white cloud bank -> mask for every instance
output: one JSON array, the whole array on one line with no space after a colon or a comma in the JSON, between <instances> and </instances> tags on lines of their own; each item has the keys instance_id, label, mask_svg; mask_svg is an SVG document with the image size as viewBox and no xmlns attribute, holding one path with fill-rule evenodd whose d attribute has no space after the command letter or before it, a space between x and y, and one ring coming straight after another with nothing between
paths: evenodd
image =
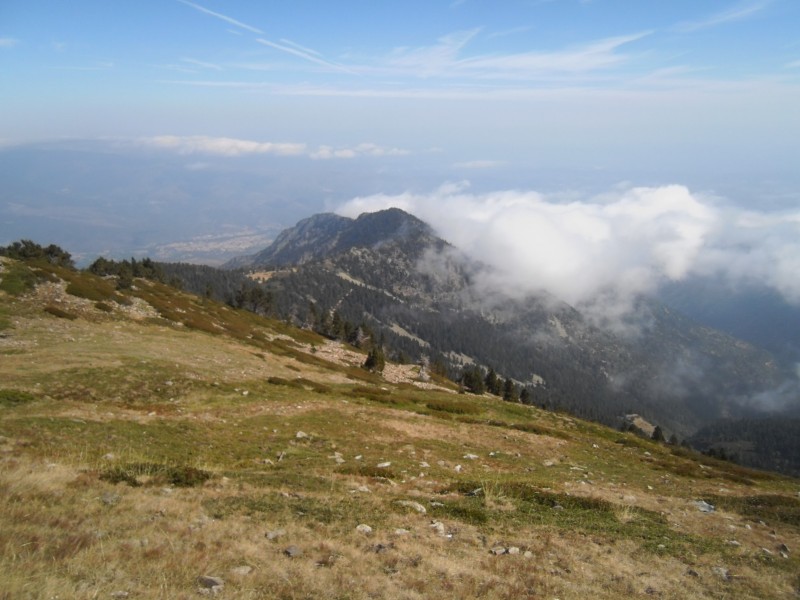
<instances>
[{"instance_id":1,"label":"white cloud bank","mask_svg":"<svg viewBox=\"0 0 800 600\"><path fill-rule=\"evenodd\" d=\"M756 279L778 290L791 302L800 302L800 211L782 214L747 212L723 206L719 198L695 193L680 185L620 188L603 195L564 203L532 191L503 191L481 194L471 193L467 183L445 185L429 193L357 197L338 209L339 214L350 216L391 207L402 208L431 224L443 237L473 257L499 269L498 279L489 283L503 286L507 292L520 295L545 290L574 305L603 301L627 307L636 296L655 291L660 284L692 275L723 274L733 282Z\"/></svg>"},{"instance_id":2,"label":"white cloud bank","mask_svg":"<svg viewBox=\"0 0 800 600\"><path fill-rule=\"evenodd\" d=\"M203 154L233 157L257 154L271 154L281 156L305 156L317 160L340 159L348 159L360 157L373 157L404 156L410 154L409 151L397 148L389 148L366 142L350 147L335 147L323 145L311 150L306 143L264 142L233 138L205 136L183 136L164 135L138 139L140 145L175 151L181 154Z\"/></svg>"},{"instance_id":3,"label":"white cloud bank","mask_svg":"<svg viewBox=\"0 0 800 600\"><path fill-rule=\"evenodd\" d=\"M306 144L262 142L232 138L201 136L180 136L165 135L146 138L139 140L145 145L165 149L174 150L182 154L213 154L225 156L237 156L251 154L299 155L304 153L306 149Z\"/></svg>"}]
</instances>

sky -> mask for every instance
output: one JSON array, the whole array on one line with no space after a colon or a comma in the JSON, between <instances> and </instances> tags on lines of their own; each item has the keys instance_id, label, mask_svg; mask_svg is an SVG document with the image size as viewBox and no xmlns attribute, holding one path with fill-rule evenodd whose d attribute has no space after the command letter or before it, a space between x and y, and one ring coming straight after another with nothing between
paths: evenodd
<instances>
[{"instance_id":1,"label":"sky","mask_svg":"<svg viewBox=\"0 0 800 600\"><path fill-rule=\"evenodd\" d=\"M6 0L0 4L0 138L7 143L58 138L150 138L180 152L294 154L320 159L444 152L464 171L514 164L520 166L691 170L695 166L736 172L744 165L770 172L793 168L800 122L800 4L794 0L507 0L501 3L486 0L318 1L275 2L156 0L123 3L98 0Z\"/></svg>"},{"instance_id":2,"label":"sky","mask_svg":"<svg viewBox=\"0 0 800 600\"><path fill-rule=\"evenodd\" d=\"M281 227L325 209L347 214L394 205L413 211L462 248L519 276L507 285L525 291L536 281L576 303L613 289L618 300L691 275L725 274L732 281L758 280L800 305L800 212L800 3L796 0L430 0L249 2L232 0L143 0L139 2L6 0L0 3L0 161L16 149L79 141L95 144L81 166L83 192L95 182L116 201L151 206L188 201L204 224L180 235L208 235L214 225L243 230L255 223L267 228L266 210ZM79 205L77 182L9 167L0 190L0 242L17 239L34 217L53 213L40 199ZM171 176L143 177L140 162L112 185L96 154L144 157L177 165ZM223 219L212 210L227 202L232 207ZM109 199L104 218L110 222L116 207ZM26 180L9 183L17 171L29 173ZM30 161L45 171L52 163Z\"/></svg>"}]
</instances>

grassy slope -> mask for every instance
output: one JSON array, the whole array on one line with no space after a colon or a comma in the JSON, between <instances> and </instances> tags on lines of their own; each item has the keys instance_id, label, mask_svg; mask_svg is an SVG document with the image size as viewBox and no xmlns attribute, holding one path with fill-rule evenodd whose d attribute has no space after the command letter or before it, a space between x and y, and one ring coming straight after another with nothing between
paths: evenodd
<instances>
[{"instance_id":1,"label":"grassy slope","mask_svg":"<svg viewBox=\"0 0 800 600\"><path fill-rule=\"evenodd\" d=\"M614 598L652 595L663 598L796 598L800 584L800 482L712 461L568 417L497 400L385 381L333 360L323 339L142 281L124 298L97 278L47 269L51 280L32 290L18 264L4 263L2 277L15 269L15 286L0 292L0 577L0 598L110 598L195 598L201 574L225 579L224 598L424 598L431 597L540 598ZM719 508L712 514L700 513L693 502L704 497ZM520 554L494 556L494 547L519 547ZM72 280L69 295L52 274ZM293 544L303 553L291 559L283 551ZM372 526L370 535L356 530L361 523ZM425 515L402 501L419 502ZM787 559L779 555L781 543L790 549Z\"/></svg>"}]
</instances>

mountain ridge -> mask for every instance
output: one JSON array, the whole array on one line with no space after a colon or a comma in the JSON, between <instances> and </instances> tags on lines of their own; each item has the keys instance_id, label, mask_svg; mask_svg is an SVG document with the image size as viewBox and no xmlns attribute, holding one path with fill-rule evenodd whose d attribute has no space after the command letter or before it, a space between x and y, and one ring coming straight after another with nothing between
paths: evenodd
<instances>
[{"instance_id":1,"label":"mountain ridge","mask_svg":"<svg viewBox=\"0 0 800 600\"><path fill-rule=\"evenodd\" d=\"M537 402L610 424L625 412L640 412L683 437L711 421L743 414L747 398L780 384L783 373L768 353L723 333L702 326L651 299L637 303L637 333L628 337L597 326L579 310L544 293L519 299L492 285L492 270L460 253L415 217L397 209L363 214L354 220L335 219L335 231L325 230L317 245L312 235L315 217L283 232L277 241L256 256L251 268L281 268L264 285L274 296L278 313L304 324L309 303L316 305L317 314L335 310L351 321L366 319L393 345L414 359L429 352L446 359L455 371L475 362L486 370L492 367L520 384L536 388ZM394 235L407 223L413 237Z\"/></svg>"}]
</instances>

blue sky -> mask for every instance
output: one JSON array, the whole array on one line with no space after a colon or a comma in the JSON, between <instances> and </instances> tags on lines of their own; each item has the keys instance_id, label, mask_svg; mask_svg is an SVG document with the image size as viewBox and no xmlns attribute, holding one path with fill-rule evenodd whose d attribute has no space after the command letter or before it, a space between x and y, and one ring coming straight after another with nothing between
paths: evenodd
<instances>
[{"instance_id":1,"label":"blue sky","mask_svg":"<svg viewBox=\"0 0 800 600\"><path fill-rule=\"evenodd\" d=\"M549 167L620 168L677 170L697 167L739 172L744 164L759 170L792 169L800 127L800 4L794 0L714 0L700 1L586 0L342 2L298 1L288 3L169 0L135 2L10 0L0 5L0 137L5 143L60 138L199 136L264 143L305 145L301 154L347 158L367 154L393 156L442 151L463 167L486 168L503 163Z\"/></svg>"},{"instance_id":2,"label":"blue sky","mask_svg":"<svg viewBox=\"0 0 800 600\"><path fill-rule=\"evenodd\" d=\"M601 294L621 307L637 294L692 275L725 276L733 282L758 282L780 291L788 301L800 304L800 8L799 0L412 0L255 2L211 0L110 1L106 0L5 0L0 11L0 244L44 233L83 256L162 252L166 248L208 248L239 254L262 247L276 231L323 209L350 214L396 205L413 211L481 260L503 266L514 256L510 287L525 291L529 282L542 282L576 303Z\"/></svg>"}]
</instances>

